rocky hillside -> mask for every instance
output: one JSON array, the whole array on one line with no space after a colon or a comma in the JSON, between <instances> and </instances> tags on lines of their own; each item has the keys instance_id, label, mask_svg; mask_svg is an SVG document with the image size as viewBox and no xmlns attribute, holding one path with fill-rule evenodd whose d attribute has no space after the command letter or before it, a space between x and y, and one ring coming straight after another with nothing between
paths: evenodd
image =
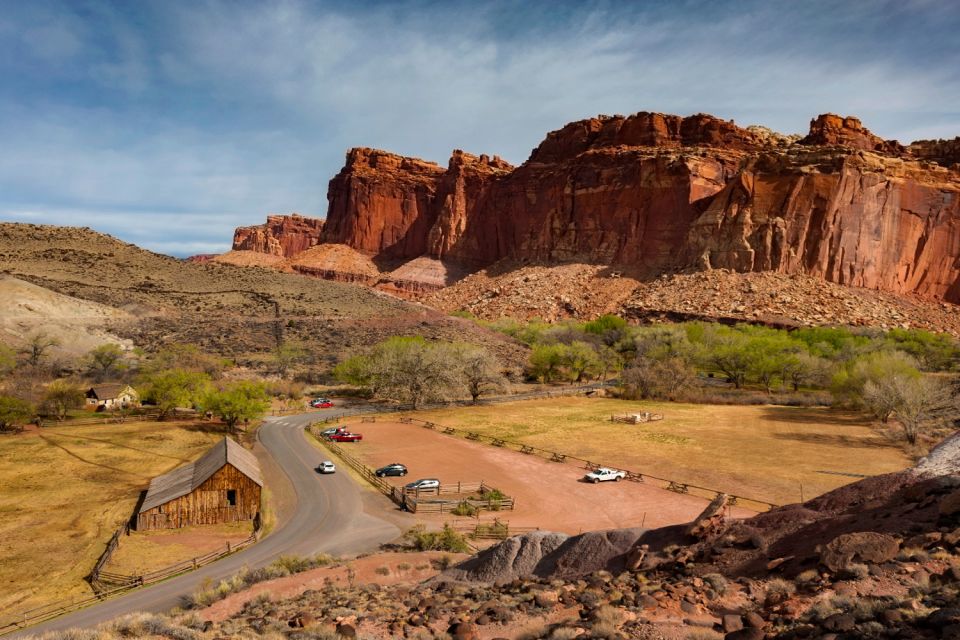
<instances>
[{"instance_id":1,"label":"rocky hillside","mask_svg":"<svg viewBox=\"0 0 960 640\"><path fill-rule=\"evenodd\" d=\"M392 335L418 335L445 340L467 340L490 347L508 364L525 361L524 349L512 341L462 320L364 288L261 268L242 268L214 261L189 262L157 254L89 229L0 223L0 272L74 299L96 303L97 308L113 311L96 315L86 313L84 331L97 332L107 330L148 349L170 342L188 342L241 361L253 354L265 354L275 348L278 330L285 339L302 342L317 365L329 364Z\"/></svg>"}]
</instances>

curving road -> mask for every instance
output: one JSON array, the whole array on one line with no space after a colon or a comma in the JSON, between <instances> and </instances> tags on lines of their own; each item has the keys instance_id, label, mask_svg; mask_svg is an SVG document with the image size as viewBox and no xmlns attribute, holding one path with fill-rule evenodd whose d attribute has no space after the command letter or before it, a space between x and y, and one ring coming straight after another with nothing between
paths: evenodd
<instances>
[{"instance_id":1,"label":"curving road","mask_svg":"<svg viewBox=\"0 0 960 640\"><path fill-rule=\"evenodd\" d=\"M258 439L290 480L296 496L296 506L290 518L258 543L242 551L192 572L124 595L5 636L4 640L52 631L78 627L90 627L135 611L163 612L179 605L183 597L193 593L204 580L218 581L234 574L244 567L254 568L268 564L281 554L311 555L321 552L344 555L370 550L399 536L401 531L396 525L364 511L362 490L346 471L320 477L314 469L325 456L307 441L303 428L317 418L317 414L303 414L294 416L267 418L258 432Z\"/></svg>"}]
</instances>

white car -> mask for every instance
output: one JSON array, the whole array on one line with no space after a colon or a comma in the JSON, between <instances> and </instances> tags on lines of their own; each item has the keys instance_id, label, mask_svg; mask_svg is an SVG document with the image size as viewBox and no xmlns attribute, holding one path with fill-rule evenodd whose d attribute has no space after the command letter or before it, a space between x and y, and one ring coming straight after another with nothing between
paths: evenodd
<instances>
[{"instance_id":1,"label":"white car","mask_svg":"<svg viewBox=\"0 0 960 640\"><path fill-rule=\"evenodd\" d=\"M320 463L316 469L318 473L325 474L335 473L336 469L334 463L328 460Z\"/></svg>"},{"instance_id":2,"label":"white car","mask_svg":"<svg viewBox=\"0 0 960 640\"><path fill-rule=\"evenodd\" d=\"M619 481L627 476L625 471L601 467L589 473L584 476L584 481L595 483L603 481Z\"/></svg>"}]
</instances>

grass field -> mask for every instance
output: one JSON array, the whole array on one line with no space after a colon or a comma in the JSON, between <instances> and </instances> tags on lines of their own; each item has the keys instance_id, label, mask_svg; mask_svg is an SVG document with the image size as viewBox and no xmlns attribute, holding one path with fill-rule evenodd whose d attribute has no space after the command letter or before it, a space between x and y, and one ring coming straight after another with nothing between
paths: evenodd
<instances>
[{"instance_id":1,"label":"grass field","mask_svg":"<svg viewBox=\"0 0 960 640\"><path fill-rule=\"evenodd\" d=\"M225 524L196 526L179 529L133 532L128 536L121 537L120 544L105 569L110 572L128 575L139 575L164 568L211 552L225 549L227 543L236 544L248 538L253 530L251 521Z\"/></svg>"},{"instance_id":2,"label":"grass field","mask_svg":"<svg viewBox=\"0 0 960 640\"><path fill-rule=\"evenodd\" d=\"M801 485L806 499L858 479L829 472L873 475L903 469L912 463L899 446L876 433L860 415L823 408L673 404L570 397L473 407L463 407L417 412L418 418L580 457L606 465L615 466L780 504L799 502ZM610 422L611 415L637 412L647 410L664 414L664 420L644 425L632 425Z\"/></svg>"},{"instance_id":3,"label":"grass field","mask_svg":"<svg viewBox=\"0 0 960 640\"><path fill-rule=\"evenodd\" d=\"M117 527L130 517L141 492L152 478L198 456L223 434L207 433L180 423L147 422L40 429L17 435L0 436L0 574L0 611L10 614L45 603L90 594L90 588L84 580Z\"/></svg>"}]
</instances>

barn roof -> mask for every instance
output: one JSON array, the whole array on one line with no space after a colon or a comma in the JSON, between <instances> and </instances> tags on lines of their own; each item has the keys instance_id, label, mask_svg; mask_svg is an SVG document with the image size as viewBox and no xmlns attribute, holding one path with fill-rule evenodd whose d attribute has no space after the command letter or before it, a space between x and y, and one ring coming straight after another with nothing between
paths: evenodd
<instances>
[{"instance_id":1,"label":"barn roof","mask_svg":"<svg viewBox=\"0 0 960 640\"><path fill-rule=\"evenodd\" d=\"M139 513L146 511L192 492L228 463L262 487L263 482L259 464L255 456L232 439L225 437L197 460L176 468L169 472L152 479Z\"/></svg>"},{"instance_id":2,"label":"barn roof","mask_svg":"<svg viewBox=\"0 0 960 640\"><path fill-rule=\"evenodd\" d=\"M130 386L122 383L107 383L105 384L96 385L90 388L87 395L93 394L98 400L103 400L116 398L125 390Z\"/></svg>"}]
</instances>

